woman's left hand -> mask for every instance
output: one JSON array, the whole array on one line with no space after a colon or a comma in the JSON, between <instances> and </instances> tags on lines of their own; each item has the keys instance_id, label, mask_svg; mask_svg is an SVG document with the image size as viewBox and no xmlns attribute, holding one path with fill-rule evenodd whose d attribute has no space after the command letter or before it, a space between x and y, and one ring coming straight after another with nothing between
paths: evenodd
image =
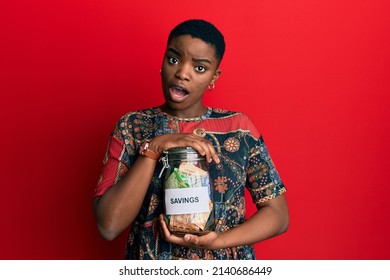
<instances>
[{"instance_id":1,"label":"woman's left hand","mask_svg":"<svg viewBox=\"0 0 390 280\"><path fill-rule=\"evenodd\" d=\"M171 243L173 243L188 247L211 250L223 248L223 246L219 245L222 241L219 235L215 232L211 232L201 236L190 234L186 234L182 237L179 237L172 234L171 233L168 228L163 215L161 213L160 217L160 221L163 235L165 240Z\"/></svg>"}]
</instances>

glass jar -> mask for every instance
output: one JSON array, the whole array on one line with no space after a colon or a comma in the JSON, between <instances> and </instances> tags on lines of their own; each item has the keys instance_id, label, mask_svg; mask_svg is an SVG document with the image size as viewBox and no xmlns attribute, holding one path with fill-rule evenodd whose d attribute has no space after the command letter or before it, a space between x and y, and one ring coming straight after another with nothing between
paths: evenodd
<instances>
[{"instance_id":1,"label":"glass jar","mask_svg":"<svg viewBox=\"0 0 390 280\"><path fill-rule=\"evenodd\" d=\"M164 194L166 222L171 233L178 236L182 236L187 233L202 235L207 233L214 229L213 191L208 170L208 165L204 157L190 147L176 148L166 150L163 160L166 171L164 182Z\"/></svg>"}]
</instances>

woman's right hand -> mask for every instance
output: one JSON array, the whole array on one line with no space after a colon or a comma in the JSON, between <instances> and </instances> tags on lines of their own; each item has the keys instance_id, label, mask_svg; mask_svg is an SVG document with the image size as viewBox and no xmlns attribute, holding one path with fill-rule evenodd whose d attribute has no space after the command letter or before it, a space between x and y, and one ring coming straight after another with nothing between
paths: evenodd
<instances>
[{"instance_id":1,"label":"woman's right hand","mask_svg":"<svg viewBox=\"0 0 390 280\"><path fill-rule=\"evenodd\" d=\"M220 160L211 142L195 134L189 133L176 133L174 134L166 134L157 136L152 139L149 146L150 149L160 154L169 149L179 147L191 147L197 151L200 154L205 157L208 162L210 162L213 160L219 164Z\"/></svg>"}]
</instances>

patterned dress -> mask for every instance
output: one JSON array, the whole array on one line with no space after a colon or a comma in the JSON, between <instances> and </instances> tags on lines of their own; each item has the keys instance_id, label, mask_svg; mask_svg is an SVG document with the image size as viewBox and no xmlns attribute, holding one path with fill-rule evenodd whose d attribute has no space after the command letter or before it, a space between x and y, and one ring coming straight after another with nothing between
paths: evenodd
<instances>
[{"instance_id":1,"label":"patterned dress","mask_svg":"<svg viewBox=\"0 0 390 280\"><path fill-rule=\"evenodd\" d=\"M286 190L273 164L262 137L256 128L247 116L241 113L212 108L208 108L205 114L196 118L179 118L166 114L158 107L127 113L119 120L110 137L106 153L103 161L104 165L95 192L95 196L103 195L107 189L121 179L139 156L139 148L143 141L159 135L170 133L200 133L213 144L221 160L219 164L212 162L209 167L210 175L214 189L215 232L225 231L244 222L246 218L244 191L246 186L254 202L258 207L262 203L272 199L285 192ZM158 178L163 165L158 161L154 174L138 216L130 226L130 231L126 248L126 259L255 259L255 255L253 245L248 245L218 250L203 250L184 247L164 241L160 234L158 217L164 210L162 178Z\"/></svg>"}]
</instances>

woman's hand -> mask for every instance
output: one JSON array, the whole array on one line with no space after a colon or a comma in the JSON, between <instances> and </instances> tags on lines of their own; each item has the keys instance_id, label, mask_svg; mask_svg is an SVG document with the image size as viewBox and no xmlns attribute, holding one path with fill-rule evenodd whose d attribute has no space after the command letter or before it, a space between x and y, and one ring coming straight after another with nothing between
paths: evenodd
<instances>
[{"instance_id":1,"label":"woman's hand","mask_svg":"<svg viewBox=\"0 0 390 280\"><path fill-rule=\"evenodd\" d=\"M172 148L181 147L191 147L197 151L200 155L205 156L206 160L210 163L213 159L218 164L220 160L211 142L195 134L189 133L178 133L176 134L168 134L157 136L152 139L150 143L150 149L160 154L165 151Z\"/></svg>"},{"instance_id":2,"label":"woman's hand","mask_svg":"<svg viewBox=\"0 0 390 280\"><path fill-rule=\"evenodd\" d=\"M174 236L176 235L171 234L168 228L163 215L160 215L160 220L162 231L163 236L166 241L173 243L178 244L182 246L195 248L202 249L214 250L224 248L224 242L222 238L221 234L217 234L216 232L211 232L201 236L194 235L190 234L186 234L182 237Z\"/></svg>"}]
</instances>

